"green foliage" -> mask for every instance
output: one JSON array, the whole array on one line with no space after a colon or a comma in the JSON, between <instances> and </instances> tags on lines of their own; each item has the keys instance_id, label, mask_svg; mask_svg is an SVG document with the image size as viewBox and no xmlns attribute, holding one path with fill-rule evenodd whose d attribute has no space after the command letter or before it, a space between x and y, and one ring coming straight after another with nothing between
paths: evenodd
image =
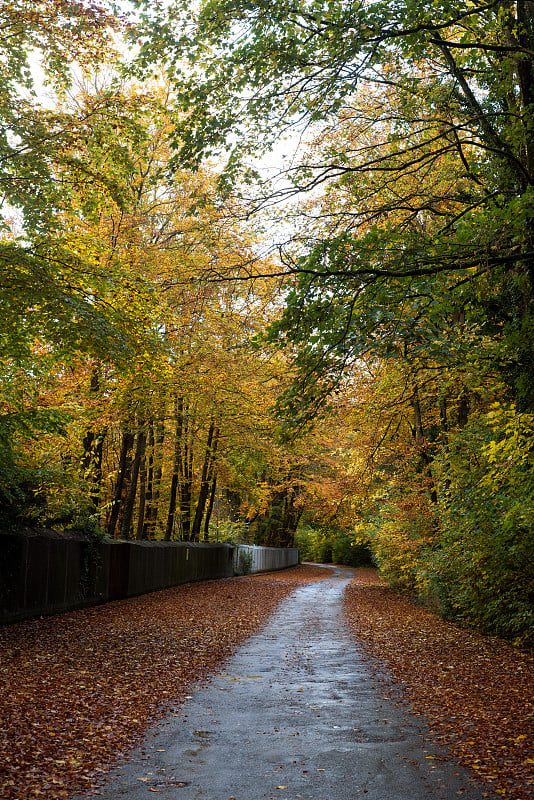
<instances>
[{"instance_id":1,"label":"green foliage","mask_svg":"<svg viewBox=\"0 0 534 800\"><path fill-rule=\"evenodd\" d=\"M514 406L496 404L491 410L470 422L466 428L456 433L450 449L450 468L447 472L448 487L440 504L442 532L438 546L432 553L427 567L430 583L448 614L478 625L487 631L512 638L522 643L534 640L534 493L532 437L534 433L534 417L530 414L519 414Z\"/></svg>"},{"instance_id":2,"label":"green foliage","mask_svg":"<svg viewBox=\"0 0 534 800\"><path fill-rule=\"evenodd\" d=\"M248 544L249 535L247 523L240 522L236 522L229 520L221 520L215 523L210 523L209 530L209 540L213 542L221 542L235 545L242 544Z\"/></svg>"},{"instance_id":3,"label":"green foliage","mask_svg":"<svg viewBox=\"0 0 534 800\"><path fill-rule=\"evenodd\" d=\"M427 493L420 491L409 494L408 487L416 485L405 472L403 491L393 480L388 494L383 490L374 498L378 510L367 528L374 556L384 578L395 588L407 591L451 618L523 644L530 643L534 637L534 494L532 439L534 432L534 416L518 413L514 405L495 403L490 409L472 416L466 425L452 434L443 460L433 464L436 480L442 483L439 502L433 505Z\"/></svg>"},{"instance_id":4,"label":"green foliage","mask_svg":"<svg viewBox=\"0 0 534 800\"><path fill-rule=\"evenodd\" d=\"M332 562L336 564L354 567L372 566L375 562L370 547L369 542L361 537L348 533L339 532L334 539L332 549Z\"/></svg>"},{"instance_id":5,"label":"green foliage","mask_svg":"<svg viewBox=\"0 0 534 800\"><path fill-rule=\"evenodd\" d=\"M349 532L338 529L334 526L317 528L303 522L298 528L295 538L295 544L299 549L301 561L308 561L320 563L331 563L355 567L369 566L374 563L368 539L357 531Z\"/></svg>"},{"instance_id":6,"label":"green foliage","mask_svg":"<svg viewBox=\"0 0 534 800\"><path fill-rule=\"evenodd\" d=\"M291 434L312 423L358 364L383 362L402 379L396 397L386 397L381 408L402 408L409 424L391 414L376 442L371 461L396 423L395 453L371 486L377 510L370 529L375 559L391 584L428 598L436 595L446 612L494 632L526 641L532 630L532 522L534 503L531 414L534 408L533 310L534 306L534 149L532 144L534 20L530 4L379 2L369 4L317 2L270 5L264 0L206 0L188 14L185 1L173 3L166 21L169 35L177 9L187 16L192 35L159 40L175 64L186 54L194 64L207 64L206 78L175 73L184 106L191 112L182 124L182 155L194 162L238 136L228 161L227 178L232 179L260 129L272 126L265 143L290 126L314 125L318 133L309 154L289 172L296 191L329 185L313 216L306 212L287 259L286 308L270 329L267 339L293 353L296 377L279 406ZM300 528L297 539L304 555L324 561L347 557L346 535ZM148 43L142 57L150 61Z\"/></svg>"},{"instance_id":7,"label":"green foliage","mask_svg":"<svg viewBox=\"0 0 534 800\"><path fill-rule=\"evenodd\" d=\"M295 544L299 549L300 557L301 561L308 561L320 563L332 563L333 545L333 537L328 529L320 528L316 528L306 523L302 523L298 528L295 537Z\"/></svg>"},{"instance_id":8,"label":"green foliage","mask_svg":"<svg viewBox=\"0 0 534 800\"><path fill-rule=\"evenodd\" d=\"M369 522L368 533L374 558L382 576L394 589L424 594L427 584L427 578L424 565L426 556L433 546L436 524L435 513L426 494L416 491L410 495L406 491L397 497L381 495L375 499L379 510Z\"/></svg>"},{"instance_id":9,"label":"green foliage","mask_svg":"<svg viewBox=\"0 0 534 800\"><path fill-rule=\"evenodd\" d=\"M0 415L0 523L9 527L17 525L24 521L29 522L38 515L45 503L46 494L42 484L47 482L42 470L20 462L19 451L22 441L35 440L44 432L52 433L61 436L65 433L66 415L55 410L31 407L14 410Z\"/></svg>"},{"instance_id":10,"label":"green foliage","mask_svg":"<svg viewBox=\"0 0 534 800\"><path fill-rule=\"evenodd\" d=\"M239 551L237 569L235 574L242 575L247 575L251 573L252 568L254 560L253 552L248 552L240 549Z\"/></svg>"},{"instance_id":11,"label":"green foliage","mask_svg":"<svg viewBox=\"0 0 534 800\"><path fill-rule=\"evenodd\" d=\"M104 87L72 93L71 62L87 80L98 74L104 50L116 76L123 66L110 45L121 24L105 0L92 3L14 0L0 9L0 63L6 76L0 91L0 190L4 199L0 263L0 344L2 351L0 413L0 522L5 525L32 520L98 534L97 507L119 487L113 511L129 505L121 524L129 535L135 510L141 522L136 535L155 535L160 508L179 487L179 508L168 514L170 536L178 517L189 520L195 497L199 439L217 424L218 458L204 459L203 489L233 487L227 513L250 523L218 522L208 536L233 543L290 544L307 497L328 509L315 519L338 519L340 527L300 525L295 537L302 559L359 566L374 559L390 584L437 605L450 616L524 643L533 637L534 563L533 417L534 405L534 278L533 11L530 3L397 2L222 0L134 1L140 20L127 31L138 48L137 75L165 65L173 88L123 88L114 77ZM289 167L286 186L258 184L255 209L313 189L313 200L287 214L298 225L278 264L257 261L254 242L241 238L237 217L251 211L243 196L258 179L249 157L292 129L309 134L308 152ZM240 180L241 206L226 207L205 175L195 185L182 169L224 152L227 162L219 183L226 188ZM309 433L343 396L353 435L299 446L295 434ZM56 100L54 108L42 105L35 90L30 62L37 55ZM286 273L274 304L254 270ZM260 341L259 332L282 296L285 307ZM332 473L344 459L347 475L332 490ZM246 292L226 281L242 268ZM373 515L352 525L351 516L372 505ZM251 359L247 341L255 334L257 350Z\"/></svg>"},{"instance_id":12,"label":"green foliage","mask_svg":"<svg viewBox=\"0 0 534 800\"><path fill-rule=\"evenodd\" d=\"M47 233L56 225L54 215L59 203L67 197L69 187L54 175L54 166L59 161L75 163L76 158L71 151L76 138L71 132L78 127L73 117L45 107L39 100L33 77L32 62L37 60L44 73L48 88L61 96L72 85L73 63L86 74L104 61L111 61L116 53L111 38L120 27L119 19L113 15L107 0L95 3L90 8L74 0L67 0L59 5L51 0L15 0L1 5L0 16L2 35L0 42L0 61L3 77L0 92L0 118L2 122L0 138L0 187L3 199L2 213L8 217L14 207L23 213L27 231L41 230Z\"/></svg>"},{"instance_id":13,"label":"green foliage","mask_svg":"<svg viewBox=\"0 0 534 800\"><path fill-rule=\"evenodd\" d=\"M266 145L282 131L312 123L318 132L311 155L292 166L289 177L298 191L329 184L323 205L326 221L312 224L306 214L286 263L289 267L285 313L270 329L269 339L296 352L297 378L281 406L289 426L309 421L323 408L355 359L367 356L397 358L404 348L412 358L433 356L445 367L469 359L488 360L487 327L477 311L489 288L494 295L510 283L524 288L508 321L503 310L493 332L493 367L511 376L514 396L528 408L531 401L532 355L523 334L532 301L533 264L532 146L522 145L532 137L532 89L532 22L520 25L519 14L531 14L523 4L504 12L499 6L453 3L307 3L270 5L263 0L206 0L192 11L189 3L176 0L163 16L146 11L142 26L142 63L150 64L154 43L170 60L179 100L187 112L179 128L181 156L193 163L232 142L227 177L231 179L251 148ZM459 345L448 321L462 308L469 334ZM188 56L193 68L180 71L177 65ZM261 198L269 197L269 188L261 185Z\"/></svg>"}]
</instances>

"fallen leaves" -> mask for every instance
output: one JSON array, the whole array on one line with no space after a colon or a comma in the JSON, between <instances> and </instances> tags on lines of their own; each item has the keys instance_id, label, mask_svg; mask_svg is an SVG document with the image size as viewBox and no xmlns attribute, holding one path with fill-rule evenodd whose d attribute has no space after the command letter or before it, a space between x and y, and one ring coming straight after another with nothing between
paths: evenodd
<instances>
[{"instance_id":1,"label":"fallen leaves","mask_svg":"<svg viewBox=\"0 0 534 800\"><path fill-rule=\"evenodd\" d=\"M243 640L258 630L280 601L299 585L324 578L328 571L317 567L301 566L281 572L184 585L144 596L58 616L19 623L0 630L0 794L3 800L32 800L46 796L47 800L65 800L75 791L87 788L118 756L138 741L144 728L159 715L190 695L191 688L219 666Z\"/></svg>"},{"instance_id":2,"label":"fallen leaves","mask_svg":"<svg viewBox=\"0 0 534 800\"><path fill-rule=\"evenodd\" d=\"M355 570L355 580L346 588L345 609L352 628L358 639L372 656L387 665L393 677L403 685L405 694L415 711L425 715L433 732L461 762L489 782L498 793L511 800L526 800L534 795L533 745L534 739L534 654L518 650L502 640L483 636L442 620L385 587L372 569Z\"/></svg>"}]
</instances>

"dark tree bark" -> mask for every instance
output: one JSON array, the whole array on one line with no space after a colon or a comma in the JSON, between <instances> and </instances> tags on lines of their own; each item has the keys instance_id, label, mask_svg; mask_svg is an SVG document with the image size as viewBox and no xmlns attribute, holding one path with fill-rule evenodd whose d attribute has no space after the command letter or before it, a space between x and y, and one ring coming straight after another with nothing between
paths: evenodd
<instances>
[{"instance_id":1,"label":"dark tree bark","mask_svg":"<svg viewBox=\"0 0 534 800\"><path fill-rule=\"evenodd\" d=\"M191 540L191 511L193 480L193 459L194 455L193 446L193 436L194 420L188 412L184 418L184 439L183 470L180 491L180 500L181 518L182 536L184 540Z\"/></svg>"},{"instance_id":2,"label":"dark tree bark","mask_svg":"<svg viewBox=\"0 0 534 800\"><path fill-rule=\"evenodd\" d=\"M82 458L82 468L85 474L88 478L90 487L89 491L90 503L94 511L98 508L100 497L102 481L102 472L103 450L107 429L104 429L98 432L88 431L83 440L84 454Z\"/></svg>"},{"instance_id":3,"label":"dark tree bark","mask_svg":"<svg viewBox=\"0 0 534 800\"><path fill-rule=\"evenodd\" d=\"M270 499L269 509L257 517L256 522L255 543L259 545L278 547L287 547L292 546L298 523L303 512L303 506L297 503L300 493L300 487L299 482L274 492Z\"/></svg>"},{"instance_id":4,"label":"dark tree bark","mask_svg":"<svg viewBox=\"0 0 534 800\"><path fill-rule=\"evenodd\" d=\"M163 422L160 418L152 428L153 446L151 451L149 465L150 487L150 491L147 497L147 507L145 515L145 521L143 533L143 538L152 539L155 535L158 519L161 480L162 476L163 454L163 447L165 439L165 427Z\"/></svg>"},{"instance_id":5,"label":"dark tree bark","mask_svg":"<svg viewBox=\"0 0 534 800\"><path fill-rule=\"evenodd\" d=\"M175 417L176 421L173 463L169 503L166 525L165 536L165 541L170 541L175 527L177 496L182 470L182 448L183 426L183 398L175 398Z\"/></svg>"},{"instance_id":6,"label":"dark tree bark","mask_svg":"<svg viewBox=\"0 0 534 800\"><path fill-rule=\"evenodd\" d=\"M144 472L144 480L145 486L144 491L143 520L141 533L139 535L139 525L138 523L137 538L144 539L150 538L151 525L152 521L153 503L155 445L154 428L154 420L150 419L147 425L147 443L143 468ZM143 486L143 471L141 477L141 486Z\"/></svg>"},{"instance_id":7,"label":"dark tree bark","mask_svg":"<svg viewBox=\"0 0 534 800\"><path fill-rule=\"evenodd\" d=\"M144 458L146 439L146 432L141 428L136 435L136 443L134 456L131 469L130 483L129 485L125 503L121 527L121 534L122 538L130 538L133 519L139 472L141 463Z\"/></svg>"},{"instance_id":8,"label":"dark tree bark","mask_svg":"<svg viewBox=\"0 0 534 800\"><path fill-rule=\"evenodd\" d=\"M416 384L413 389L413 395L412 393L411 403L414 413L414 423L413 432L415 444L419 447L423 447L425 441L421 410L419 398L418 386Z\"/></svg>"},{"instance_id":9,"label":"dark tree bark","mask_svg":"<svg viewBox=\"0 0 534 800\"><path fill-rule=\"evenodd\" d=\"M163 448L165 431L163 422L159 419L155 424L152 418L147 425L147 442L144 466L146 477L145 504L143 526L141 536L136 538L149 539L154 537L158 514L159 492L162 472Z\"/></svg>"},{"instance_id":10,"label":"dark tree bark","mask_svg":"<svg viewBox=\"0 0 534 800\"><path fill-rule=\"evenodd\" d=\"M121 508L124 488L128 481L129 467L129 458L134 441L134 437L132 433L126 429L123 429L122 436L118 470L114 493L114 497L111 504L111 509L108 527L108 535L113 538L114 537Z\"/></svg>"},{"instance_id":11,"label":"dark tree bark","mask_svg":"<svg viewBox=\"0 0 534 800\"><path fill-rule=\"evenodd\" d=\"M91 429L87 430L82 442L83 446L83 453L81 461L82 470L89 481L90 487L89 493L91 506L95 510L98 508L100 496L102 480L102 471L103 449L104 442L107 432L107 428L100 430ZM90 383L90 395L97 394L100 390L100 376L96 364L92 369Z\"/></svg>"},{"instance_id":12,"label":"dark tree bark","mask_svg":"<svg viewBox=\"0 0 534 800\"><path fill-rule=\"evenodd\" d=\"M139 502L137 522L135 538L139 540L144 539L145 521L145 513L147 496L147 465L146 446L141 461L139 475Z\"/></svg>"},{"instance_id":13,"label":"dark tree bark","mask_svg":"<svg viewBox=\"0 0 534 800\"><path fill-rule=\"evenodd\" d=\"M470 406L469 397L469 393L465 386L462 390L458 399L458 426L463 429L467 424L469 417Z\"/></svg>"},{"instance_id":14,"label":"dark tree bark","mask_svg":"<svg viewBox=\"0 0 534 800\"><path fill-rule=\"evenodd\" d=\"M214 422L211 422L208 433L207 443L205 453L198 498L192 528L191 537L193 541L199 541L200 537L200 533L206 502L208 498L210 487L210 473L213 473L213 467L217 450L219 431L215 426Z\"/></svg>"},{"instance_id":15,"label":"dark tree bark","mask_svg":"<svg viewBox=\"0 0 534 800\"><path fill-rule=\"evenodd\" d=\"M414 439L420 455L421 463L420 470L426 474L428 478L430 489L430 498L433 503L437 503L438 498L436 489L430 466L432 461L427 449L424 432L421 408L420 404L418 387L415 383L411 400L411 404L414 412Z\"/></svg>"},{"instance_id":16,"label":"dark tree bark","mask_svg":"<svg viewBox=\"0 0 534 800\"><path fill-rule=\"evenodd\" d=\"M206 513L204 525L204 541L209 541L209 526L213 510L216 493L217 479L216 473L213 477L211 487L209 500L208 507Z\"/></svg>"},{"instance_id":17,"label":"dark tree bark","mask_svg":"<svg viewBox=\"0 0 534 800\"><path fill-rule=\"evenodd\" d=\"M227 488L224 489L225 495L229 508L229 516L231 521L236 522L240 519L240 511L242 499L241 494L237 491Z\"/></svg>"}]
</instances>

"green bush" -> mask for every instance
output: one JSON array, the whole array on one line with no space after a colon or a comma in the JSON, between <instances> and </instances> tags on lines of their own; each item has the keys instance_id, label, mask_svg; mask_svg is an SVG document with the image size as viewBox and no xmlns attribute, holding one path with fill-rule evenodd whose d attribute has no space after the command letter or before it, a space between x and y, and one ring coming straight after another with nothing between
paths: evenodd
<instances>
[{"instance_id":1,"label":"green bush","mask_svg":"<svg viewBox=\"0 0 534 800\"><path fill-rule=\"evenodd\" d=\"M428 579L426 565L426 557L433 547L438 536L437 531L438 521L435 510L427 494L415 483L412 487L403 486L396 494L392 486L389 496L383 496L376 514L369 522L368 528L374 559L382 576L392 588L403 591L414 592L420 596L426 592L428 587Z\"/></svg>"},{"instance_id":2,"label":"green bush","mask_svg":"<svg viewBox=\"0 0 534 800\"><path fill-rule=\"evenodd\" d=\"M466 425L450 433L447 450L432 465L435 485L439 487L439 502L433 504L417 475L404 472L396 476L377 498L377 509L366 530L371 539L374 557L382 575L393 588L410 591L424 603L448 617L476 627L488 633L510 638L520 645L534 642L534 448L534 415L517 412L514 406L495 403L489 410L472 416ZM344 548L340 540L335 547Z\"/></svg>"},{"instance_id":3,"label":"green bush","mask_svg":"<svg viewBox=\"0 0 534 800\"><path fill-rule=\"evenodd\" d=\"M306 523L301 523L295 536L295 544L299 549L300 557L301 561L309 561L321 563L332 563L334 535L327 527L316 528Z\"/></svg>"},{"instance_id":4,"label":"green bush","mask_svg":"<svg viewBox=\"0 0 534 800\"><path fill-rule=\"evenodd\" d=\"M295 543L299 549L301 561L312 561L322 563L331 563L356 567L369 565L373 563L371 550L367 541L353 532L349 533L334 527L328 527L314 528L308 524L302 524L296 534Z\"/></svg>"},{"instance_id":5,"label":"green bush","mask_svg":"<svg viewBox=\"0 0 534 800\"><path fill-rule=\"evenodd\" d=\"M301 524L298 529L295 535L295 546L298 547L299 551L300 560L305 562L314 561L318 561L317 546L317 531L309 525Z\"/></svg>"},{"instance_id":6,"label":"green bush","mask_svg":"<svg viewBox=\"0 0 534 800\"><path fill-rule=\"evenodd\" d=\"M468 426L456 434L450 453L450 463L447 473L448 485L440 504L442 530L439 545L429 555L427 568L431 587L438 597L447 615L461 619L486 631L515 639L519 643L534 641L534 454L531 445L534 428L534 416L525 414L517 414L514 408L495 405L491 411L470 422Z\"/></svg>"},{"instance_id":7,"label":"green bush","mask_svg":"<svg viewBox=\"0 0 534 800\"><path fill-rule=\"evenodd\" d=\"M243 522L237 522L229 520L219 520L216 524L210 523L209 528L209 542L221 542L231 544L247 544L249 537L248 526Z\"/></svg>"},{"instance_id":8,"label":"green bush","mask_svg":"<svg viewBox=\"0 0 534 800\"><path fill-rule=\"evenodd\" d=\"M336 536L333 543L332 552L332 559L334 564L349 566L353 567L370 566L374 564L372 553L369 544L364 542L356 541L349 534L341 533Z\"/></svg>"}]
</instances>

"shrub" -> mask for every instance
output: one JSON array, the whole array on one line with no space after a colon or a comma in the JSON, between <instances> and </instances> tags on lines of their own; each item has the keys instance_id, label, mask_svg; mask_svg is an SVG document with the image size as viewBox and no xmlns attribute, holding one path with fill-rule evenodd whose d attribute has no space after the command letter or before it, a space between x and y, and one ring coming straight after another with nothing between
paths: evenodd
<instances>
[{"instance_id":1,"label":"shrub","mask_svg":"<svg viewBox=\"0 0 534 800\"><path fill-rule=\"evenodd\" d=\"M392 500L386 500L373 520L369 530L373 555L380 572L388 583L396 589L416 592L420 594L426 590L428 581L426 566L426 556L435 543L437 522L435 511L428 496L421 490L416 489L412 494Z\"/></svg>"},{"instance_id":2,"label":"shrub","mask_svg":"<svg viewBox=\"0 0 534 800\"><path fill-rule=\"evenodd\" d=\"M448 487L440 503L442 526L440 547L433 552L429 561L430 581L447 614L477 625L488 632L513 638L519 643L531 641L534 637L534 456L531 445L534 428L534 416L525 414L517 414L514 407L495 404L489 412L471 421L467 427L457 433L451 446Z\"/></svg>"},{"instance_id":3,"label":"shrub","mask_svg":"<svg viewBox=\"0 0 534 800\"><path fill-rule=\"evenodd\" d=\"M334 564L349 566L353 567L370 566L374 564L372 553L368 542L358 537L354 538L354 534L342 533L336 536L333 543L332 559Z\"/></svg>"}]
</instances>

